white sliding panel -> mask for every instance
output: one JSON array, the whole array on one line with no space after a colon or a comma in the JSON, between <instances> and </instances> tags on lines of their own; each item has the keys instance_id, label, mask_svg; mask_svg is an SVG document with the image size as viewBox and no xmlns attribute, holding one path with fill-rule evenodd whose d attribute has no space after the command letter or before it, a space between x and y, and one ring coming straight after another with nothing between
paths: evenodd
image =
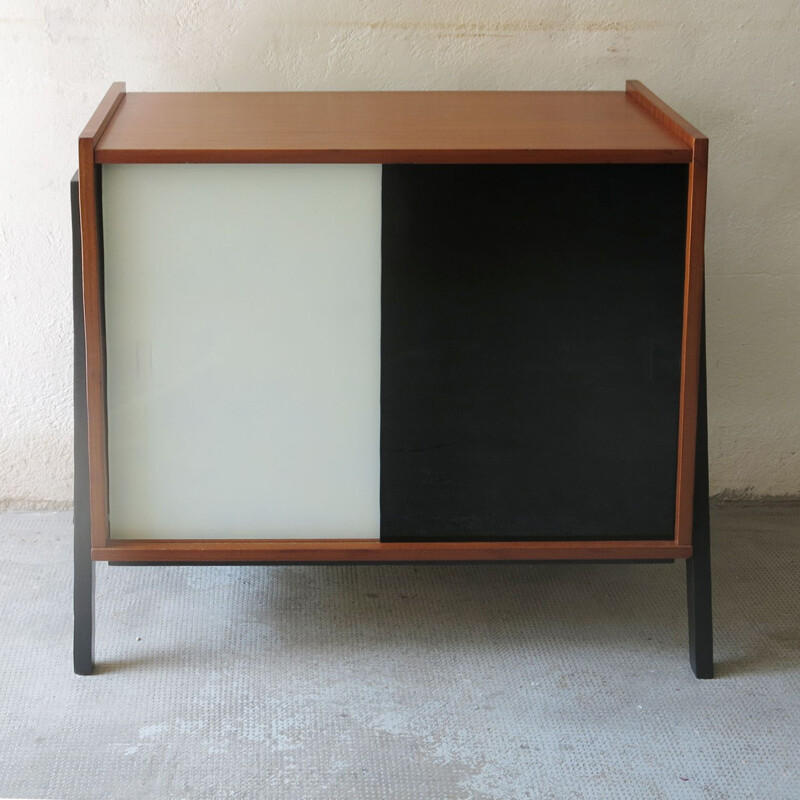
<instances>
[{"instance_id":1,"label":"white sliding panel","mask_svg":"<svg viewBox=\"0 0 800 800\"><path fill-rule=\"evenodd\" d=\"M377 165L112 165L103 167L103 212L107 356L110 528L112 538L378 538L379 524L381 167Z\"/></svg>"}]
</instances>

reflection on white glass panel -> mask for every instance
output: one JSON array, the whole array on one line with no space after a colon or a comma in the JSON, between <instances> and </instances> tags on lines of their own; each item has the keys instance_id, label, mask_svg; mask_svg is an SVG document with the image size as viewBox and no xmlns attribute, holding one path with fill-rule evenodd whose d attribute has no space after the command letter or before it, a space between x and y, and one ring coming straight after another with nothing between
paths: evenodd
<instances>
[{"instance_id":1,"label":"reflection on white glass panel","mask_svg":"<svg viewBox=\"0 0 800 800\"><path fill-rule=\"evenodd\" d=\"M379 530L380 251L381 173L380 165L116 165L103 167L103 184L111 538L377 538Z\"/></svg>"}]
</instances>

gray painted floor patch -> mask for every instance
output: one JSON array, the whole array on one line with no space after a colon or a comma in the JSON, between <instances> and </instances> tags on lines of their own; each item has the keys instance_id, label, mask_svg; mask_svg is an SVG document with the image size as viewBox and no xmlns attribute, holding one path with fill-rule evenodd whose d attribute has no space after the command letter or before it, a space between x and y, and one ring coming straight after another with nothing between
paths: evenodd
<instances>
[{"instance_id":1,"label":"gray painted floor patch","mask_svg":"<svg viewBox=\"0 0 800 800\"><path fill-rule=\"evenodd\" d=\"M408 800L641 799L797 800L800 774L800 507L727 505L713 510L717 680L697 682L688 667L683 565L425 566L98 568L97 675L81 678L71 672L71 517L68 513L0 515L4 555L0 567L3 645L0 663L0 798L240 798Z\"/></svg>"}]
</instances>

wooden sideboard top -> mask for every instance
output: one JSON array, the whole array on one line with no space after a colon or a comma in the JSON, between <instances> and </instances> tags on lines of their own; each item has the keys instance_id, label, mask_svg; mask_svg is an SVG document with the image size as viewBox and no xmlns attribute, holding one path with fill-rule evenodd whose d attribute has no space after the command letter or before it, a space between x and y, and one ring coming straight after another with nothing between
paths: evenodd
<instances>
[{"instance_id":1,"label":"wooden sideboard top","mask_svg":"<svg viewBox=\"0 0 800 800\"><path fill-rule=\"evenodd\" d=\"M630 81L626 91L566 92L267 92L169 93L125 93L124 84L114 84L106 100L106 125L102 128L88 126L83 135L93 134L95 163L252 163L257 162L370 163L691 163L694 139L702 136L638 82Z\"/></svg>"}]
</instances>

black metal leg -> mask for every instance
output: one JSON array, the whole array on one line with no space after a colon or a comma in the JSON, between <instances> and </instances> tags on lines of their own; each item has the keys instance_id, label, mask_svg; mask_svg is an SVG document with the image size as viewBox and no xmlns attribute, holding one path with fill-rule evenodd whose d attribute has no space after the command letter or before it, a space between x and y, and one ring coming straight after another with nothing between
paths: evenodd
<instances>
[{"instance_id":1,"label":"black metal leg","mask_svg":"<svg viewBox=\"0 0 800 800\"><path fill-rule=\"evenodd\" d=\"M698 417L694 495L693 532L693 555L686 563L690 662L696 678L713 678L713 636L711 580L708 451L705 328L705 314L702 323L698 401Z\"/></svg>"},{"instance_id":2,"label":"black metal leg","mask_svg":"<svg viewBox=\"0 0 800 800\"><path fill-rule=\"evenodd\" d=\"M85 351L82 285L81 242L78 195L78 176L76 172L70 184L71 196L73 252L74 371L74 612L73 657L75 674L88 675L93 671L94 617L94 565L91 559L91 536L89 512L88 437L85 371Z\"/></svg>"},{"instance_id":3,"label":"black metal leg","mask_svg":"<svg viewBox=\"0 0 800 800\"><path fill-rule=\"evenodd\" d=\"M94 564L90 559L88 548L84 547L80 539L88 539L88 529L79 525L76 514L75 527L74 609L73 656L74 672L79 675L92 675L94 660Z\"/></svg>"}]
</instances>

